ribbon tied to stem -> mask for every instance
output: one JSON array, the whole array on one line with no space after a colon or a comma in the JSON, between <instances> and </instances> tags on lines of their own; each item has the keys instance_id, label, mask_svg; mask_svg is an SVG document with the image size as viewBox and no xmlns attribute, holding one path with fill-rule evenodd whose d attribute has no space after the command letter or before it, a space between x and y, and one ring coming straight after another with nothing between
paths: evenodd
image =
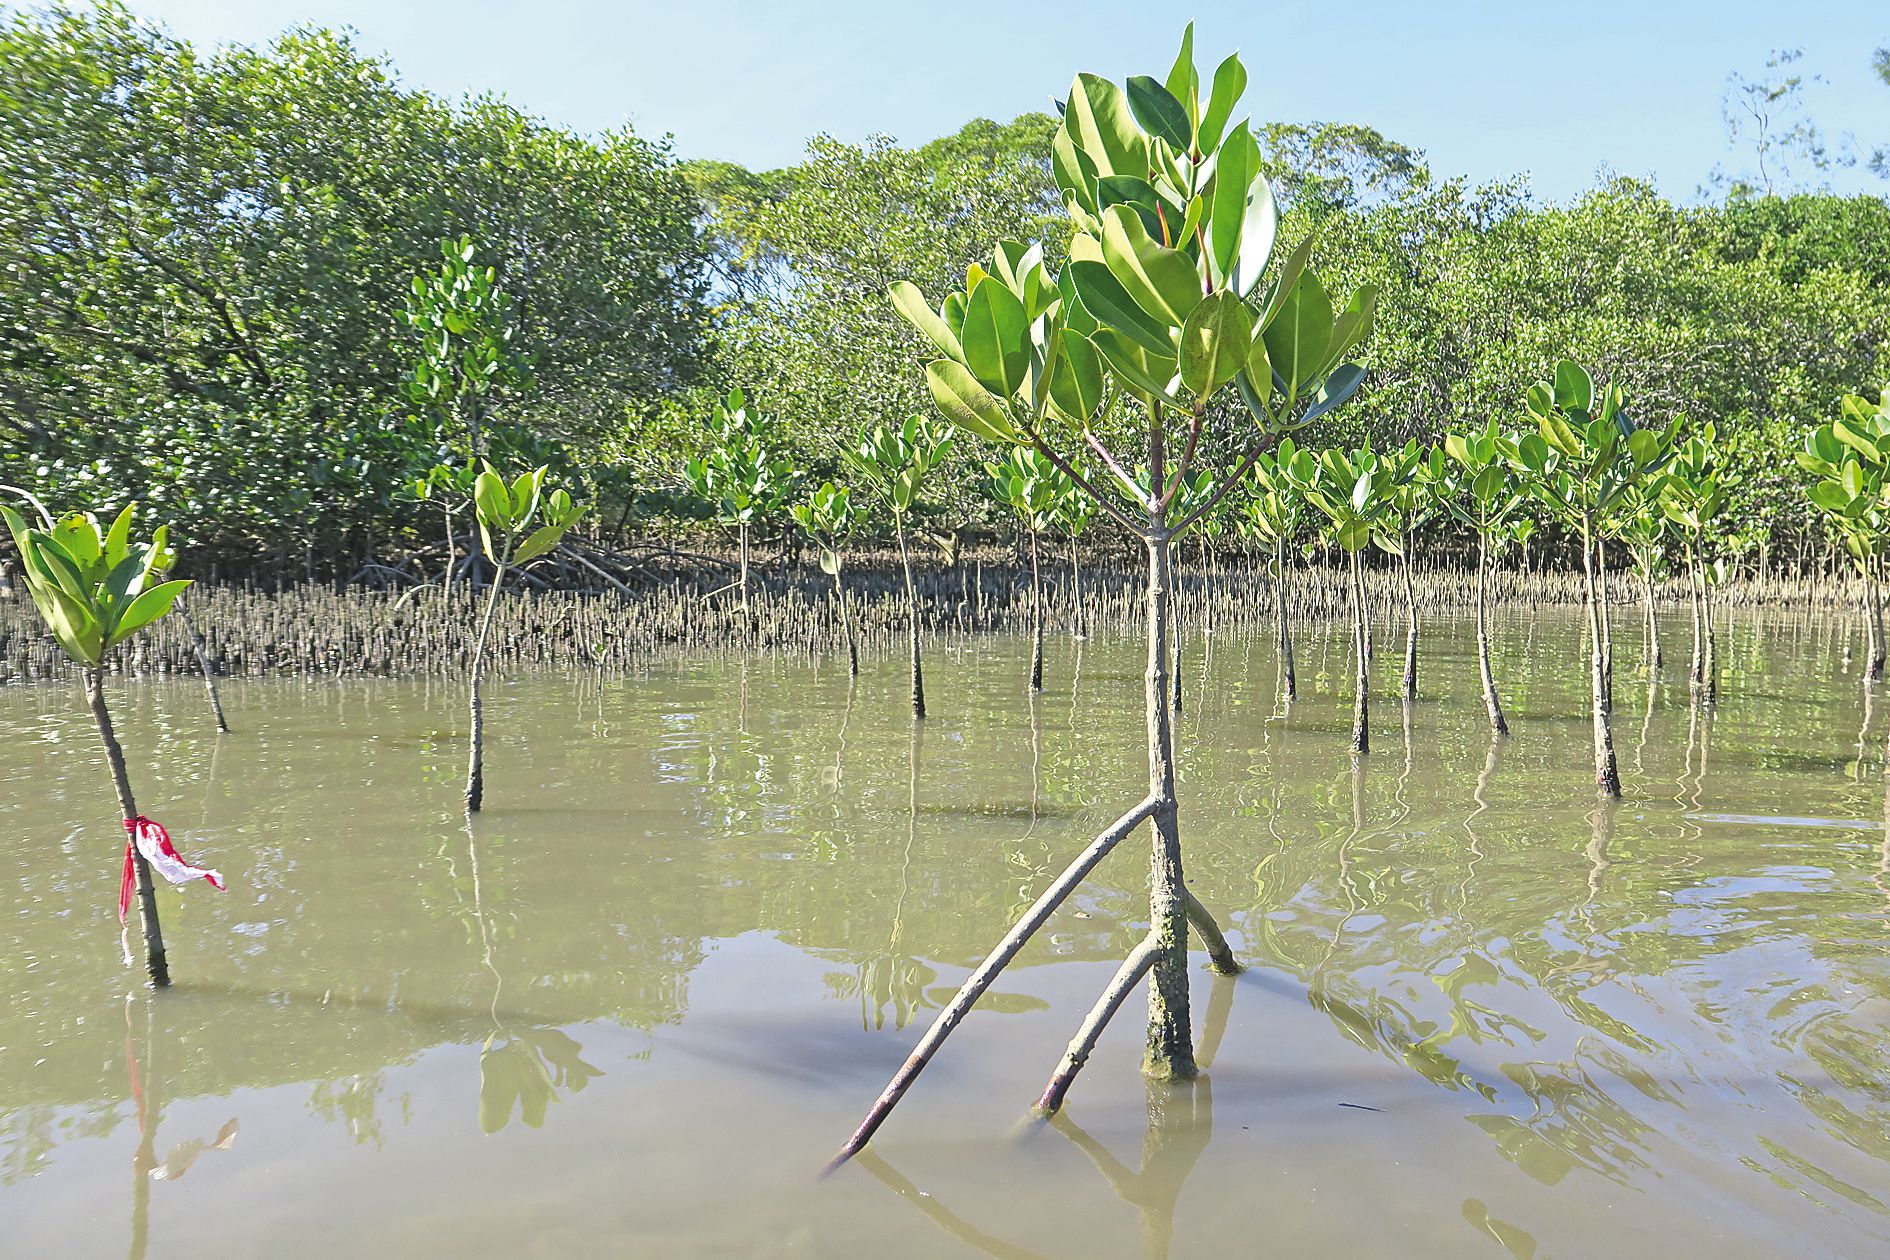
<instances>
[{"instance_id":1,"label":"ribbon tied to stem","mask_svg":"<svg viewBox=\"0 0 1890 1260\"><path fill-rule=\"evenodd\" d=\"M150 867L173 885L201 878L220 891L226 886L220 872L191 865L178 854L166 830L159 824L143 816L122 821L128 836L119 891L118 914L121 924L126 920L135 885L134 845Z\"/></svg>"}]
</instances>

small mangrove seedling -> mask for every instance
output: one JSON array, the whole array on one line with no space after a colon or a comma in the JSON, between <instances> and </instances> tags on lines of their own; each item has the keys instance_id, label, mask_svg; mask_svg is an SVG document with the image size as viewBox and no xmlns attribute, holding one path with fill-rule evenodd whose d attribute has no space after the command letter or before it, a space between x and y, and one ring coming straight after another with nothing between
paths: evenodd
<instances>
[{"instance_id":1,"label":"small mangrove seedling","mask_svg":"<svg viewBox=\"0 0 1890 1260\"><path fill-rule=\"evenodd\" d=\"M1676 444L1673 462L1662 478L1658 506L1664 517L1676 526L1682 537L1687 562L1690 602L1693 608L1694 642L1689 674L1693 694L1701 703L1714 704L1718 695L1718 651L1710 590L1725 576L1724 557L1709 557L1715 535L1735 484L1731 476L1720 470L1717 428L1710 421L1683 443Z\"/></svg>"},{"instance_id":2,"label":"small mangrove seedling","mask_svg":"<svg viewBox=\"0 0 1890 1260\"><path fill-rule=\"evenodd\" d=\"M1603 616L1597 545L1601 525L1638 477L1653 474L1670 454L1658 433L1636 427L1625 411L1623 390L1615 382L1598 391L1588 370L1568 359L1556 364L1553 381L1541 381L1529 387L1524 400L1537 431L1525 434L1516 444L1515 465L1534 499L1576 537L1583 557L1583 600L1588 634L1596 788L1602 796L1618 799L1622 793L1612 737L1608 638Z\"/></svg>"},{"instance_id":3,"label":"small mangrove seedling","mask_svg":"<svg viewBox=\"0 0 1890 1260\"><path fill-rule=\"evenodd\" d=\"M22 576L34 603L59 646L81 669L86 694L115 790L128 843L118 911L123 920L134 889L144 941L147 974L153 987L164 988L171 982L152 878L154 865L173 884L200 877L222 888L220 875L183 863L161 827L140 815L104 694L105 663L111 650L169 612L190 582L183 580L153 581L169 568L174 557L167 547L168 526L158 526L149 542L139 546L130 540L133 508L126 506L106 529L90 514L72 514L55 521L42 513L42 528L30 528L15 510L0 506L20 558Z\"/></svg>"},{"instance_id":4,"label":"small mangrove seedling","mask_svg":"<svg viewBox=\"0 0 1890 1260\"><path fill-rule=\"evenodd\" d=\"M1057 471L1056 494L1050 513L1056 525L1065 535L1068 541L1072 588L1070 629L1073 639L1087 638L1082 591L1082 581L1079 544L1092 516L1092 505L1087 495L1071 480Z\"/></svg>"},{"instance_id":5,"label":"small mangrove seedling","mask_svg":"<svg viewBox=\"0 0 1890 1260\"><path fill-rule=\"evenodd\" d=\"M854 446L842 449L842 458L891 516L901 561L906 594L911 706L915 719L927 716L917 600L908 542L909 521L919 503L927 476L953 448L955 437L948 428L913 415L896 429L882 425L865 429Z\"/></svg>"},{"instance_id":6,"label":"small mangrove seedling","mask_svg":"<svg viewBox=\"0 0 1890 1260\"><path fill-rule=\"evenodd\" d=\"M1493 557L1518 521L1516 514L1526 499L1511 466L1516 461L1515 438L1499 430L1493 418L1483 430L1446 435L1443 450L1451 464L1443 467L1433 458L1428 474L1440 488L1440 501L1451 514L1471 528L1476 535L1475 618L1479 675L1486 711L1493 733L1506 736L1510 731L1497 689L1491 661L1488 608L1489 576Z\"/></svg>"},{"instance_id":7,"label":"small mangrove seedling","mask_svg":"<svg viewBox=\"0 0 1890 1260\"><path fill-rule=\"evenodd\" d=\"M436 464L410 483L409 491L416 503L433 506L442 513L444 524L445 560L441 581L442 603L450 601L458 559L458 546L454 518L471 506L472 489L481 467L475 459L462 464Z\"/></svg>"},{"instance_id":8,"label":"small mangrove seedling","mask_svg":"<svg viewBox=\"0 0 1890 1260\"><path fill-rule=\"evenodd\" d=\"M1394 466L1376 455L1368 445L1350 451L1324 450L1314 462L1314 476L1302 487L1308 501L1328 518L1327 537L1347 555L1351 595L1352 625L1356 666L1353 728L1350 747L1355 754L1369 753L1369 672L1371 653L1370 625L1359 561L1360 553L1375 542L1385 552L1401 558L1400 542L1386 531L1392 520Z\"/></svg>"},{"instance_id":9,"label":"small mangrove seedling","mask_svg":"<svg viewBox=\"0 0 1890 1260\"><path fill-rule=\"evenodd\" d=\"M1890 469L1890 387L1886 387L1878 402L1856 394L1841 399L1839 419L1811 431L1797 459L1800 465L1819 479L1806 489L1809 500L1823 512L1826 525L1855 564L1864 589L1868 651L1864 678L1867 683L1883 678L1886 650L1882 611L1881 580L1886 543L1890 543L1890 501L1886 501L1886 471Z\"/></svg>"},{"instance_id":10,"label":"small mangrove seedling","mask_svg":"<svg viewBox=\"0 0 1890 1260\"><path fill-rule=\"evenodd\" d=\"M1027 447L1013 447L1002 462L986 462L988 494L998 503L1010 510L1027 536L1030 565L1032 654L1028 682L1030 692L1041 692L1043 685L1043 605L1039 559L1039 540L1041 533L1055 525L1055 503L1061 494L1059 469L1038 451Z\"/></svg>"},{"instance_id":11,"label":"small mangrove seedling","mask_svg":"<svg viewBox=\"0 0 1890 1260\"><path fill-rule=\"evenodd\" d=\"M497 602L508 570L523 565L553 550L583 513L563 488L546 491L547 466L520 474L509 483L487 463L475 479L473 503L483 551L496 569L479 624L470 669L470 750L464 801L468 814L480 812L483 802L483 725L482 680L483 657Z\"/></svg>"},{"instance_id":12,"label":"small mangrove seedling","mask_svg":"<svg viewBox=\"0 0 1890 1260\"><path fill-rule=\"evenodd\" d=\"M1273 265L1277 207L1251 126L1233 113L1247 81L1237 55L1222 61L1204 98L1189 29L1167 80L1135 75L1124 85L1083 73L1071 84L1052 145L1052 169L1073 229L1061 275L1049 270L1042 246L1002 240L936 308L914 283L895 282L888 296L937 354L924 371L934 403L953 426L1000 447L1029 446L1045 456L1145 551L1147 793L1078 854L971 973L827 1167L831 1170L861 1151L980 996L1079 884L1124 838L1150 825L1149 926L1084 1020L1038 1100L1039 1112L1055 1113L1109 1021L1145 978L1149 979L1145 1073L1172 1082L1198 1074L1191 1034L1187 936L1194 929L1219 970L1239 968L1211 913L1186 887L1168 684L1173 542L1235 487L1279 435L1339 408L1359 389L1365 371L1347 357L1370 330L1376 291L1368 286L1337 307L1309 266L1310 240ZM1176 498L1200 454L1225 448L1244 452L1210 495L1182 515ZM1116 484L1107 489L1078 468L1070 454L1085 447ZM1227 425L1240 409L1210 405L1231 385L1255 427ZM1105 439L1131 436L1146 455L1126 463ZM1145 459L1147 489L1127 470Z\"/></svg>"},{"instance_id":13,"label":"small mangrove seedling","mask_svg":"<svg viewBox=\"0 0 1890 1260\"><path fill-rule=\"evenodd\" d=\"M1250 485L1236 524L1242 534L1264 542L1271 553L1270 570L1274 587L1277 649L1280 661L1280 698L1289 703L1296 698L1296 677L1293 642L1289 617L1291 597L1289 550L1302 529L1307 503L1302 486L1315 475L1310 454L1299 449L1290 437L1282 438L1276 450L1262 453L1252 467Z\"/></svg>"},{"instance_id":14,"label":"small mangrove seedling","mask_svg":"<svg viewBox=\"0 0 1890 1260\"><path fill-rule=\"evenodd\" d=\"M1434 455L1441 460L1442 453L1419 445L1413 438L1403 447L1384 456L1390 478L1387 492L1386 533L1398 542L1397 554L1406 614L1406 638L1401 693L1404 700L1416 700L1418 693L1419 618L1413 567L1416 542L1420 532L1441 509L1436 480L1426 475Z\"/></svg>"},{"instance_id":15,"label":"small mangrove seedling","mask_svg":"<svg viewBox=\"0 0 1890 1260\"><path fill-rule=\"evenodd\" d=\"M715 406L707 426L707 445L702 454L686 462L683 475L688 489L706 504L717 523L736 532L738 545L738 591L744 617L749 613L750 537L755 526L775 516L794 493L800 474L782 448L773 417L746 407L744 393L737 387Z\"/></svg>"},{"instance_id":16,"label":"small mangrove seedling","mask_svg":"<svg viewBox=\"0 0 1890 1260\"><path fill-rule=\"evenodd\" d=\"M792 505L790 513L818 548L820 569L832 578L849 661L850 677L857 678L860 672L857 640L841 575L844 550L859 521L847 488L828 481L810 493L806 501Z\"/></svg>"}]
</instances>

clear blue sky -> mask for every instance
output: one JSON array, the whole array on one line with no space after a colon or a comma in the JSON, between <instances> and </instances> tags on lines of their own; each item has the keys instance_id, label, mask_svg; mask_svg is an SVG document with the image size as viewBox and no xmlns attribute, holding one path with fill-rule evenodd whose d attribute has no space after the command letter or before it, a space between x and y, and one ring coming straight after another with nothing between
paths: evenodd
<instances>
[{"instance_id":1,"label":"clear blue sky","mask_svg":"<svg viewBox=\"0 0 1890 1260\"><path fill-rule=\"evenodd\" d=\"M1201 0L1194 4L851 0L796 4L723 0L531 0L132 0L132 8L197 43L262 43L286 26L304 23L355 28L365 49L390 55L407 82L450 95L496 89L525 110L586 132L629 122L643 135L673 134L679 153L769 168L794 161L808 136L823 131L852 141L880 131L910 143L931 139L976 116L1003 118L1046 106L1079 68L1109 74L1164 73L1185 18L1197 18L1197 57L1207 65L1237 47L1252 76L1245 107L1256 117L1364 122L1429 153L1434 171L1484 179L1529 172L1539 195L1562 200L1590 183L1599 168L1653 177L1670 196L1689 197L1727 150L1719 104L1730 70L1757 75L1771 49L1803 46L1804 67L1830 80L1807 90L1814 118L1830 133L1890 142L1890 90L1870 77L1869 51L1890 43L1890 5L1881 0L1593 0L1580 4L1462 0L1355 0L1351 3ZM1839 189L1886 189L1860 172L1832 177Z\"/></svg>"}]
</instances>

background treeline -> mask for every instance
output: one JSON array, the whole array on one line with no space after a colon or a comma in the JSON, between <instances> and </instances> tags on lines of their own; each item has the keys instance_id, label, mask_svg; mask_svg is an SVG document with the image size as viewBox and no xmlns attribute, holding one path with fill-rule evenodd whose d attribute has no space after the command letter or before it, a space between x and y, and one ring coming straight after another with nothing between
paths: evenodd
<instances>
[{"instance_id":1,"label":"background treeline","mask_svg":"<svg viewBox=\"0 0 1890 1260\"><path fill-rule=\"evenodd\" d=\"M703 528L682 477L717 399L733 384L774 417L789 460L812 485L842 472L838 446L865 426L929 413L916 338L883 297L894 278L942 293L1000 238L1061 240L1047 114L984 122L918 148L814 138L799 166L768 172L690 161L627 131L582 138L487 97L452 102L400 85L393 69L330 32L294 31L267 48L199 52L109 4L24 14L0 28L0 482L31 487L59 507L145 501L173 522L197 572L335 577L439 543L438 517L410 488L432 465L469 456L463 425L413 399L422 338L402 317L415 275L438 271L441 242L468 238L507 295L511 337L530 366L481 399L495 460L549 462L596 507L586 528L605 537ZM1769 195L1743 184L1708 204L1677 205L1643 182L1610 178L1570 205L1540 205L1521 181L1481 187L1432 176L1421 154L1362 126L1267 124L1260 134L1286 213L1284 239L1315 229L1319 267L1343 290L1369 280L1382 290L1362 394L1305 444L1435 442L1447 428L1518 417L1523 390L1564 354L1622 382L1642 423L1715 422L1737 487L1727 544L1757 567L1823 563L1829 551L1790 455L1846 392L1876 392L1890 347L1890 205L1877 196ZM974 450L960 450L932 480L931 529L1006 523ZM784 507L760 534L792 530Z\"/></svg>"}]
</instances>

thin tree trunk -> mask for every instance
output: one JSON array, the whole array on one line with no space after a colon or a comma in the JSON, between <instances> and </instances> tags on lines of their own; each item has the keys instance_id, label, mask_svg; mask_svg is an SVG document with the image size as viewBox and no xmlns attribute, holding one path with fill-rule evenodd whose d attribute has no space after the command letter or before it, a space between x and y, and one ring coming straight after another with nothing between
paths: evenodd
<instances>
[{"instance_id":1,"label":"thin tree trunk","mask_svg":"<svg viewBox=\"0 0 1890 1260\"><path fill-rule=\"evenodd\" d=\"M1290 702L1296 698L1296 675L1288 606L1289 595L1286 540L1282 537L1276 540L1276 562L1277 566L1276 591L1278 640L1282 663L1282 689L1284 699Z\"/></svg>"},{"instance_id":2,"label":"thin tree trunk","mask_svg":"<svg viewBox=\"0 0 1890 1260\"><path fill-rule=\"evenodd\" d=\"M1073 596L1072 615L1072 637L1079 639L1086 637L1084 604L1083 606L1079 548L1077 536L1072 533L1069 538Z\"/></svg>"},{"instance_id":3,"label":"thin tree trunk","mask_svg":"<svg viewBox=\"0 0 1890 1260\"><path fill-rule=\"evenodd\" d=\"M102 743L123 819L129 823L139 817L120 744L117 739L104 696L104 670L102 666L85 670L85 680L88 703ZM134 843L131 848L135 879L136 897L146 953L146 968L151 985L156 988L168 987L171 983L149 864Z\"/></svg>"},{"instance_id":4,"label":"thin tree trunk","mask_svg":"<svg viewBox=\"0 0 1890 1260\"><path fill-rule=\"evenodd\" d=\"M1710 585L1702 568L1700 578L1700 595L1705 644L1702 696L1704 702L1710 705L1716 703L1718 692L1717 636L1714 622Z\"/></svg>"},{"instance_id":5,"label":"thin tree trunk","mask_svg":"<svg viewBox=\"0 0 1890 1260\"><path fill-rule=\"evenodd\" d=\"M1587 608L1590 652L1592 719L1597 789L1604 796L1617 799L1622 795L1613 745L1609 710L1605 698L1605 690L1603 633L1596 579L1596 552L1589 521L1584 519L1581 524L1584 565L1584 591Z\"/></svg>"},{"instance_id":6,"label":"thin tree trunk","mask_svg":"<svg viewBox=\"0 0 1890 1260\"><path fill-rule=\"evenodd\" d=\"M446 566L442 590L442 601L450 600L457 557L452 512L449 508L444 511L446 554Z\"/></svg>"},{"instance_id":7,"label":"thin tree trunk","mask_svg":"<svg viewBox=\"0 0 1890 1260\"><path fill-rule=\"evenodd\" d=\"M1652 563L1643 566L1643 589L1647 644L1647 655L1650 671L1658 671L1664 663L1664 659L1659 631Z\"/></svg>"},{"instance_id":8,"label":"thin tree trunk","mask_svg":"<svg viewBox=\"0 0 1890 1260\"><path fill-rule=\"evenodd\" d=\"M1408 534L1401 536L1402 557L1401 563L1407 618L1407 637L1402 685L1402 695L1407 700L1416 700L1418 692L1418 648L1419 626L1410 552L1411 541Z\"/></svg>"},{"instance_id":9,"label":"thin tree trunk","mask_svg":"<svg viewBox=\"0 0 1890 1260\"><path fill-rule=\"evenodd\" d=\"M1039 563L1038 531L1034 527L1029 530L1029 542L1031 571L1032 658L1029 680L1029 689L1034 692L1041 692L1043 684L1043 609Z\"/></svg>"},{"instance_id":10,"label":"thin tree trunk","mask_svg":"<svg viewBox=\"0 0 1890 1260\"><path fill-rule=\"evenodd\" d=\"M749 587L749 570L750 566L749 527L745 521L738 525L739 577L740 603L745 622L750 618Z\"/></svg>"},{"instance_id":11,"label":"thin tree trunk","mask_svg":"<svg viewBox=\"0 0 1890 1260\"><path fill-rule=\"evenodd\" d=\"M860 672L857 640L844 586L840 575L837 571L833 576L837 599L849 657L850 677L857 678Z\"/></svg>"},{"instance_id":12,"label":"thin tree trunk","mask_svg":"<svg viewBox=\"0 0 1890 1260\"><path fill-rule=\"evenodd\" d=\"M496 567L476 641L470 671L469 715L470 739L468 774L464 797L465 809L470 814L480 812L483 801L483 719L482 686L483 656L505 572L505 565L502 561Z\"/></svg>"},{"instance_id":13,"label":"thin tree trunk","mask_svg":"<svg viewBox=\"0 0 1890 1260\"><path fill-rule=\"evenodd\" d=\"M919 616L910 560L905 538L902 521L895 516L895 530L902 564L908 609L908 627L911 707L915 718L923 719L926 715L926 706L920 648ZM980 602L982 602L982 590L980 577Z\"/></svg>"},{"instance_id":14,"label":"thin tree trunk","mask_svg":"<svg viewBox=\"0 0 1890 1260\"><path fill-rule=\"evenodd\" d=\"M1693 615L1693 658L1686 668L1686 679L1696 691L1707 678L1707 629L1699 617L1699 586L1701 579L1699 572L1699 549L1689 541L1686 550L1686 602Z\"/></svg>"},{"instance_id":15,"label":"thin tree trunk","mask_svg":"<svg viewBox=\"0 0 1890 1260\"><path fill-rule=\"evenodd\" d=\"M175 606L199 665L218 730L227 733L229 729L205 646L188 613L184 598L180 594Z\"/></svg>"},{"instance_id":16,"label":"thin tree trunk","mask_svg":"<svg viewBox=\"0 0 1890 1260\"><path fill-rule=\"evenodd\" d=\"M1168 643L1172 602L1170 542L1161 507L1151 503L1146 544L1148 567L1145 697L1150 799L1157 803L1151 818L1150 919L1155 946L1154 976L1149 988L1149 1024L1144 1069L1149 1075L1178 1080L1196 1075L1191 1039L1187 961L1187 911L1179 833L1173 745L1169 708ZM1151 485L1163 484L1158 440L1151 461Z\"/></svg>"},{"instance_id":17,"label":"thin tree trunk","mask_svg":"<svg viewBox=\"0 0 1890 1260\"><path fill-rule=\"evenodd\" d=\"M1354 718L1351 742L1352 751L1357 755L1369 752L1369 648L1364 596L1357 551L1350 551L1349 562L1356 671L1355 677Z\"/></svg>"},{"instance_id":18,"label":"thin tree trunk","mask_svg":"<svg viewBox=\"0 0 1890 1260\"><path fill-rule=\"evenodd\" d=\"M1486 709L1493 733L1506 736L1509 731L1494 679L1490 653L1487 606L1488 569L1487 546L1487 534L1479 529L1478 540L1476 598L1475 608L1477 645L1480 675Z\"/></svg>"},{"instance_id":19,"label":"thin tree trunk","mask_svg":"<svg viewBox=\"0 0 1890 1260\"><path fill-rule=\"evenodd\" d=\"M1594 543L1595 570L1597 589L1597 607L1600 630L1603 692L1603 704L1612 713L1613 649L1611 608L1605 552L1605 540L1597 534Z\"/></svg>"},{"instance_id":20,"label":"thin tree trunk","mask_svg":"<svg viewBox=\"0 0 1890 1260\"><path fill-rule=\"evenodd\" d=\"M1865 576L1871 637L1871 648L1867 673L1868 679L1874 681L1883 679L1886 659L1886 651L1881 590L1875 574L1867 571Z\"/></svg>"}]
</instances>

